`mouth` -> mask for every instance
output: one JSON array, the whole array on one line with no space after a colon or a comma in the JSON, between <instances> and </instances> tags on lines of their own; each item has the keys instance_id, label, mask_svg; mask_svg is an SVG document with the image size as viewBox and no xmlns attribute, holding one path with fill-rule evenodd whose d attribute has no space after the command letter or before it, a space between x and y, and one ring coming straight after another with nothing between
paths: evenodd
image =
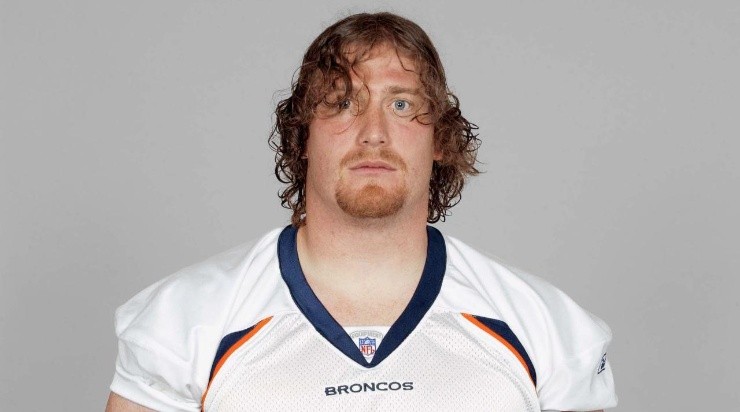
<instances>
[{"instance_id":1,"label":"mouth","mask_svg":"<svg viewBox=\"0 0 740 412\"><path fill-rule=\"evenodd\" d=\"M368 172L389 172L394 171L397 169L386 162L380 161L366 161L355 164L349 168L353 171Z\"/></svg>"}]
</instances>

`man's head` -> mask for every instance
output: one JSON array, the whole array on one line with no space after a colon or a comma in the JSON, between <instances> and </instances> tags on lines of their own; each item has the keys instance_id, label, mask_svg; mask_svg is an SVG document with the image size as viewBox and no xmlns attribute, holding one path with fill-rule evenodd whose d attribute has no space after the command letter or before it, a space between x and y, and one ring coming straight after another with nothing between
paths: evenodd
<instances>
[{"instance_id":1,"label":"man's head","mask_svg":"<svg viewBox=\"0 0 740 412\"><path fill-rule=\"evenodd\" d=\"M278 103L276 124L270 139L276 154L276 175L280 181L289 185L280 194L283 206L293 210L292 224L299 226L306 211L306 195L330 197L345 212L356 217L376 218L391 215L399 210L409 197L428 202L427 222L435 222L444 218L448 209L458 202L466 176L477 174L475 159L479 141L474 133L475 127L461 115L457 98L449 91L439 57L427 34L413 22L389 13L352 15L330 26L308 47L290 97Z\"/></svg>"}]
</instances>

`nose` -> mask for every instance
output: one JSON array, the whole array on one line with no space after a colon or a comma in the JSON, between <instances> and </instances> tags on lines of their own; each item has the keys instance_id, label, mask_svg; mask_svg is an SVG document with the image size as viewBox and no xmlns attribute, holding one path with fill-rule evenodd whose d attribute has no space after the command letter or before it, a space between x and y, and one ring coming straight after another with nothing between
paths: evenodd
<instances>
[{"instance_id":1,"label":"nose","mask_svg":"<svg viewBox=\"0 0 740 412\"><path fill-rule=\"evenodd\" d=\"M389 139L389 129L388 121L382 107L378 104L372 104L359 114L357 119L360 123L358 138L358 143L364 146L375 146L387 144Z\"/></svg>"}]
</instances>

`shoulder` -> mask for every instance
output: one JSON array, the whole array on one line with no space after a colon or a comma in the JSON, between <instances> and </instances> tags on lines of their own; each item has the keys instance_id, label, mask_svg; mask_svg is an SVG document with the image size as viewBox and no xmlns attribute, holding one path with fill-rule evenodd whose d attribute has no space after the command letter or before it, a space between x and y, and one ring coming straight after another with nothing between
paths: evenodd
<instances>
[{"instance_id":1,"label":"shoulder","mask_svg":"<svg viewBox=\"0 0 740 412\"><path fill-rule=\"evenodd\" d=\"M116 310L116 330L119 334L125 332L132 324L150 321L154 322L158 320L156 315L163 315L169 322L176 320L196 323L213 321L213 314L219 312L219 308L229 304L240 290L260 281L262 277L270 275L269 267L276 262L277 239L281 229L275 229L258 239L242 244L173 273L143 290ZM151 318L142 317L143 313L151 314Z\"/></svg>"},{"instance_id":2,"label":"shoulder","mask_svg":"<svg viewBox=\"0 0 740 412\"><path fill-rule=\"evenodd\" d=\"M537 387L542 409L571 410L590 410L614 406L616 402L611 371L606 359L606 350L612 338L612 331L605 322L579 305L564 292L538 276L504 263L500 259L488 256L452 237L445 237L447 252L447 269L441 295L442 304L446 310L471 314L503 321L519 339L532 360L538 377Z\"/></svg>"},{"instance_id":3,"label":"shoulder","mask_svg":"<svg viewBox=\"0 0 740 412\"><path fill-rule=\"evenodd\" d=\"M279 265L277 261L277 240L281 229L275 229L256 241L243 244L179 271L146 288L116 310L115 325L119 349L112 391L132 401L156 410L200 410L199 399L205 388L219 342L225 334L251 326L267 313L271 314L286 308L290 299L286 291L281 290Z\"/></svg>"},{"instance_id":4,"label":"shoulder","mask_svg":"<svg viewBox=\"0 0 740 412\"><path fill-rule=\"evenodd\" d=\"M583 331L576 332L579 340L590 340L596 342L611 339L611 331L607 324L581 307L564 292L550 283L539 277L502 262L499 258L491 257L478 251L459 240L452 237L445 237L448 262L444 290L447 305L456 309L465 310L484 316L496 317L508 322L519 324L524 330L533 329L533 332L555 328L560 334L586 327L588 335L584 335Z\"/></svg>"}]
</instances>

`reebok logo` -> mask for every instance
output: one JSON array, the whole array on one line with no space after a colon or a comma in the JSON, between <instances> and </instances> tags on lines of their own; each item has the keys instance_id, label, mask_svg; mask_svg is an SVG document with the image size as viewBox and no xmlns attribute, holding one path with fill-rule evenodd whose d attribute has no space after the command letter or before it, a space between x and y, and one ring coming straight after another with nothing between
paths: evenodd
<instances>
[{"instance_id":1,"label":"reebok logo","mask_svg":"<svg viewBox=\"0 0 740 412\"><path fill-rule=\"evenodd\" d=\"M604 353L601 359L600 364L597 371L597 375L601 373L605 370L606 362L607 360L606 353Z\"/></svg>"}]
</instances>

